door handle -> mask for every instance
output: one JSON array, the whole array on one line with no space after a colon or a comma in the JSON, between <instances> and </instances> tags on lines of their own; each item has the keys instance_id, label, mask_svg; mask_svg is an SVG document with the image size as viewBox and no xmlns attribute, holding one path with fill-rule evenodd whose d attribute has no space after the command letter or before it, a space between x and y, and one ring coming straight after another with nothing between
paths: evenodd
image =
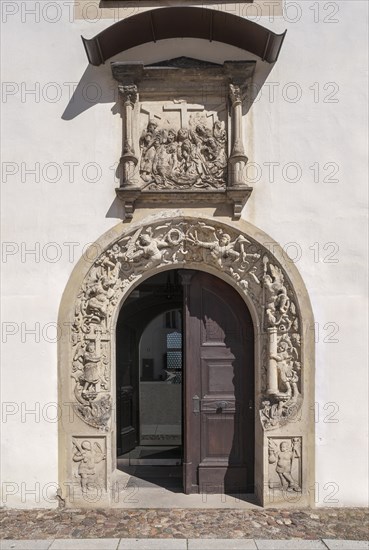
<instances>
[{"instance_id":1,"label":"door handle","mask_svg":"<svg viewBox=\"0 0 369 550\"><path fill-rule=\"evenodd\" d=\"M193 413L198 414L200 413L200 398L196 395L192 397L193 403Z\"/></svg>"},{"instance_id":2,"label":"door handle","mask_svg":"<svg viewBox=\"0 0 369 550\"><path fill-rule=\"evenodd\" d=\"M229 403L226 401L220 401L215 403L217 412L218 411L222 411L227 408Z\"/></svg>"}]
</instances>

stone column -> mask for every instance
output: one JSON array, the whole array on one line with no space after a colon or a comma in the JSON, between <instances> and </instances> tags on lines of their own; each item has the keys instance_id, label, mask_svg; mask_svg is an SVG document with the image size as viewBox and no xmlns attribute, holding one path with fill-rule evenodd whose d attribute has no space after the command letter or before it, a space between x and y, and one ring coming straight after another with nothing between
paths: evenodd
<instances>
[{"instance_id":1,"label":"stone column","mask_svg":"<svg viewBox=\"0 0 369 550\"><path fill-rule=\"evenodd\" d=\"M123 109L123 147L122 156L120 160L122 169L122 176L121 187L124 187L134 185L133 177L138 160L134 150L134 138L133 134L134 122L134 109L138 94L136 84L119 86L119 91L122 99Z\"/></svg>"},{"instance_id":2,"label":"stone column","mask_svg":"<svg viewBox=\"0 0 369 550\"><path fill-rule=\"evenodd\" d=\"M268 333L269 352L269 356L267 374L267 394L274 394L274 395L279 393L278 382L278 374L276 360L272 357L277 354L277 327L272 327L267 329Z\"/></svg>"},{"instance_id":3,"label":"stone column","mask_svg":"<svg viewBox=\"0 0 369 550\"><path fill-rule=\"evenodd\" d=\"M242 91L240 86L232 83L229 86L229 97L231 105L232 142L231 147L231 154L229 158L229 185L233 187L234 186L244 185L243 176L243 169L248 160L244 150L242 126Z\"/></svg>"}]
</instances>

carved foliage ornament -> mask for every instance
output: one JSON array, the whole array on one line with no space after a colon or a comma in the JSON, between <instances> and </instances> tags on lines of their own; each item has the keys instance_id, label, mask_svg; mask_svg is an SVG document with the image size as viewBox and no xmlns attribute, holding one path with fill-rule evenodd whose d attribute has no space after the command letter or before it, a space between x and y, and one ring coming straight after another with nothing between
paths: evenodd
<instances>
[{"instance_id":1,"label":"carved foliage ornament","mask_svg":"<svg viewBox=\"0 0 369 550\"><path fill-rule=\"evenodd\" d=\"M91 426L102 429L107 429L111 413L111 335L114 329L112 322L115 309L127 287L141 278L143 274L163 266L183 267L208 266L231 279L254 303L262 330L262 398L260 416L263 427L267 430L277 428L296 418L301 405L301 326L295 293L282 268L266 249L256 242L235 230L214 222L184 219L156 222L146 227L141 227L124 235L106 249L94 263L86 276L76 302L74 322L72 326L73 357L71 372L73 380L74 408L78 416Z\"/></svg>"}]
</instances>

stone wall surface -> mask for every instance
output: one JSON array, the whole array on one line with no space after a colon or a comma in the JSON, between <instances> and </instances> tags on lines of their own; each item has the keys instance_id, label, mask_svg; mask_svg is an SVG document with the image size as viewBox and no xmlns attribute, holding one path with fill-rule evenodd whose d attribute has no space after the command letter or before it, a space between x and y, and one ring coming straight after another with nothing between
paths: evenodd
<instances>
[{"instance_id":1,"label":"stone wall surface","mask_svg":"<svg viewBox=\"0 0 369 550\"><path fill-rule=\"evenodd\" d=\"M118 183L114 173L121 153L121 121L117 106L116 86L109 65L89 68L79 35L90 38L114 22L110 19L74 18L71 2L64 2L59 20L55 6L32 1L2 2L3 57L2 133L6 140L2 140L2 234L3 238L2 393L3 402L2 451L3 502L8 507L52 507L58 504L55 496L58 480L58 415L70 412L66 403L58 410L57 377L58 309L71 272L89 245L122 220L122 209L114 190ZM266 81L250 111L244 117L244 140L249 161L247 173L254 191L241 216L280 243L296 265L307 287L315 316L316 346L315 403L316 443L316 473L315 498L317 506L364 506L367 501L367 395L366 338L367 328L366 253L367 247L366 226L367 170L365 160L366 146L365 51L367 3L352 0L333 3L302 2L288 9L283 16L262 16L256 21L276 32L288 31L279 60L268 75L267 64L259 63L254 83ZM214 62L253 59L240 50L222 44L188 39L178 39L140 46L114 58L119 61L140 60L147 64L179 56L197 57ZM238 14L243 3L221 8Z\"/></svg>"}]
</instances>

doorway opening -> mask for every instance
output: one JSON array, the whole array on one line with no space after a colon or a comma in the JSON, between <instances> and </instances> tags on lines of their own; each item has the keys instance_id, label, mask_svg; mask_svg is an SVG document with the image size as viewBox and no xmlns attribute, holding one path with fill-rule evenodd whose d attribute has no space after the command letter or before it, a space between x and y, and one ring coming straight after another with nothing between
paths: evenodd
<instances>
[{"instance_id":1,"label":"doorway opening","mask_svg":"<svg viewBox=\"0 0 369 550\"><path fill-rule=\"evenodd\" d=\"M158 485L175 490L182 490L183 438L183 388L182 384L183 362L183 291L178 270L173 270L168 272L163 272L147 280L131 293L120 312L117 325L116 351L117 363L117 452L117 464L119 469L134 476L136 485L142 481L148 484Z\"/></svg>"},{"instance_id":2,"label":"doorway opening","mask_svg":"<svg viewBox=\"0 0 369 550\"><path fill-rule=\"evenodd\" d=\"M222 280L205 272L185 270L170 270L158 274L141 283L126 300L118 316L116 340L117 378L117 467L133 477L136 486L162 486L175 492L196 493L253 493L254 473L254 336L252 320L246 304L237 292Z\"/></svg>"}]
</instances>

